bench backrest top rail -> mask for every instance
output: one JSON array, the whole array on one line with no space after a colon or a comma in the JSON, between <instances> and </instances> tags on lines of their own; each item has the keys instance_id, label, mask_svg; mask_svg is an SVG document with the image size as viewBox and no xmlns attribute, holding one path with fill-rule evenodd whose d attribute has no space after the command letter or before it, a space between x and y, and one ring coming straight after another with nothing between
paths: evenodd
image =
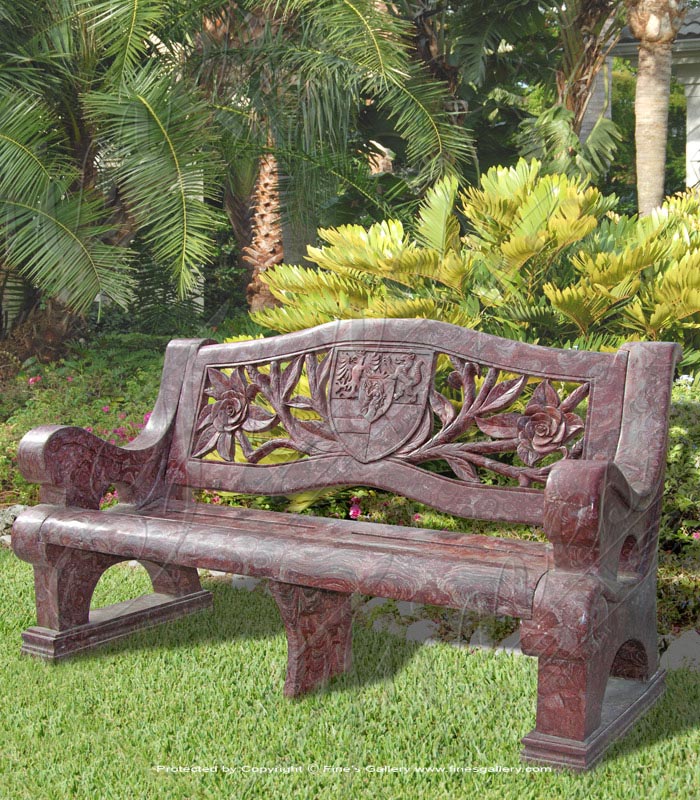
<instances>
[{"instance_id":1,"label":"bench backrest top rail","mask_svg":"<svg viewBox=\"0 0 700 800\"><path fill-rule=\"evenodd\" d=\"M431 320L358 320L336 322L288 335L201 347L191 359L184 376L169 464L169 480L179 485L256 494L287 494L326 486L365 485L396 492L458 516L541 523L544 485L553 462L560 458L615 459L621 443L631 470L637 467L639 424L625 434L625 398L630 360L635 361L636 405L648 413L671 392L668 374L654 376L654 360L667 366L677 355L675 345L628 345L615 353L598 353L542 347L509 340ZM653 480L658 454L641 467L640 480Z\"/></svg>"}]
</instances>

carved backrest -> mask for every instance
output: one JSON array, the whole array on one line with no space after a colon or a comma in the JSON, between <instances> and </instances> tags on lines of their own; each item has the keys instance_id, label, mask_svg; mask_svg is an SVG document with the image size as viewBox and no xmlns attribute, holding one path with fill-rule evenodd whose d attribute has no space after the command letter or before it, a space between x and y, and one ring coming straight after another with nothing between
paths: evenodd
<instances>
[{"instance_id":1,"label":"carved backrest","mask_svg":"<svg viewBox=\"0 0 700 800\"><path fill-rule=\"evenodd\" d=\"M431 320L351 320L279 337L202 347L188 365L181 393L167 480L177 485L259 494L289 494L315 487L365 485L390 490L460 516L539 523L542 518L544 486L553 463L560 458L614 459L621 441L629 348L611 354L547 348L506 340ZM633 466L636 457L628 435L626 458Z\"/></svg>"}]
</instances>

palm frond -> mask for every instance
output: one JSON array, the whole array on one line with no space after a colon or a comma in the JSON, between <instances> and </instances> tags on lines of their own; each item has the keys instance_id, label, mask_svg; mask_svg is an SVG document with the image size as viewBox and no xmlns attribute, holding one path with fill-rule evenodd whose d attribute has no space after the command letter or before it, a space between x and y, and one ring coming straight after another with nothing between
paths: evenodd
<instances>
[{"instance_id":1,"label":"palm frond","mask_svg":"<svg viewBox=\"0 0 700 800\"><path fill-rule=\"evenodd\" d=\"M65 302L79 310L86 310L98 294L105 294L121 304L126 302L131 287L127 276L129 255L125 249L106 245L103 240L110 231L104 206L99 199L71 188L78 175L64 151L49 108L36 98L18 95L0 98L0 238L5 252L4 259L14 270L51 294L61 294Z\"/></svg>"},{"instance_id":2,"label":"palm frond","mask_svg":"<svg viewBox=\"0 0 700 800\"><path fill-rule=\"evenodd\" d=\"M59 192L66 191L77 175L77 171L60 147L61 141L53 122L51 111L39 98L26 95L16 90L12 96L0 95L0 192L25 200L30 199L38 201L52 187L57 187Z\"/></svg>"},{"instance_id":3,"label":"palm frond","mask_svg":"<svg viewBox=\"0 0 700 800\"><path fill-rule=\"evenodd\" d=\"M406 144L407 159L419 172L417 180L422 186L454 171L473 156L472 142L466 131L453 123L446 109L451 97L445 85L431 78L425 69L411 58L413 29L409 21L382 10L371 0L290 0L274 6L283 6L287 13L298 13L311 30L310 37L316 41L318 49L345 65L346 81L353 80L365 94L373 97L379 109L387 113Z\"/></svg>"},{"instance_id":4,"label":"palm frond","mask_svg":"<svg viewBox=\"0 0 700 800\"><path fill-rule=\"evenodd\" d=\"M4 269L0 264L0 339L7 334L15 321L23 310L30 285L14 270L5 265Z\"/></svg>"},{"instance_id":5,"label":"palm frond","mask_svg":"<svg viewBox=\"0 0 700 800\"><path fill-rule=\"evenodd\" d=\"M521 156L526 159L538 159L543 163L545 172L584 177L595 180L604 176L611 163L621 138L620 132L611 120L600 118L596 123L586 142L582 144L574 129L574 113L559 105L547 109L538 116L523 120L516 141Z\"/></svg>"},{"instance_id":6,"label":"palm frond","mask_svg":"<svg viewBox=\"0 0 700 800\"><path fill-rule=\"evenodd\" d=\"M6 262L37 286L52 295L60 294L68 304L80 311L86 311L98 294L105 294L121 305L126 305L130 288L128 276L128 251L102 242L111 227L97 224L105 215L101 202L83 197L47 196L40 202L0 194Z\"/></svg>"},{"instance_id":7,"label":"palm frond","mask_svg":"<svg viewBox=\"0 0 700 800\"><path fill-rule=\"evenodd\" d=\"M109 146L105 153L105 165L114 177L156 259L170 268L182 297L195 288L201 265L210 259L214 251L211 233L217 223L218 215L206 200L214 195L213 178L217 164L213 154L208 114L204 104L186 91L182 85L156 73L141 72L138 79L119 93L91 92L83 98L87 115L99 125Z\"/></svg>"},{"instance_id":8,"label":"palm frond","mask_svg":"<svg viewBox=\"0 0 700 800\"><path fill-rule=\"evenodd\" d=\"M144 58L148 38L168 12L168 2L161 0L75 0L78 12L90 31L95 34L106 57L113 60L107 74L118 88L128 81Z\"/></svg>"}]
</instances>

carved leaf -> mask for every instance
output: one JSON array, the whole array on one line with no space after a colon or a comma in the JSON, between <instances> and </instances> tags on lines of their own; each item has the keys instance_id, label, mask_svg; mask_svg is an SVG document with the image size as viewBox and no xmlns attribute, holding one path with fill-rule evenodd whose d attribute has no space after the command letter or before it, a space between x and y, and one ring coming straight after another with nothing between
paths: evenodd
<instances>
[{"instance_id":1,"label":"carved leaf","mask_svg":"<svg viewBox=\"0 0 700 800\"><path fill-rule=\"evenodd\" d=\"M269 393L270 387L270 377L259 370L253 365L247 365L246 370L251 381L258 386L260 391L267 392Z\"/></svg>"},{"instance_id":2,"label":"carved leaf","mask_svg":"<svg viewBox=\"0 0 700 800\"><path fill-rule=\"evenodd\" d=\"M548 406L559 407L560 403L560 399L557 393L550 384L548 379L544 379L536 388L528 404L528 409L532 406Z\"/></svg>"},{"instance_id":3,"label":"carved leaf","mask_svg":"<svg viewBox=\"0 0 700 800\"><path fill-rule=\"evenodd\" d=\"M571 413L565 414L566 426L566 437L564 441L568 441L581 431L584 430L584 423L578 415Z\"/></svg>"},{"instance_id":4,"label":"carved leaf","mask_svg":"<svg viewBox=\"0 0 700 800\"><path fill-rule=\"evenodd\" d=\"M282 383L281 392L282 398L286 400L298 383L304 364L304 356L300 355L291 362L282 374Z\"/></svg>"},{"instance_id":5,"label":"carved leaf","mask_svg":"<svg viewBox=\"0 0 700 800\"><path fill-rule=\"evenodd\" d=\"M213 407L213 404L206 404L200 412L195 429L195 431L199 431L206 426L211 423L211 411Z\"/></svg>"},{"instance_id":6,"label":"carved leaf","mask_svg":"<svg viewBox=\"0 0 700 800\"><path fill-rule=\"evenodd\" d=\"M248 416L241 426L246 432L260 432L272 429L278 423L279 419L276 414L271 414L259 406L251 405L248 409Z\"/></svg>"},{"instance_id":7,"label":"carved leaf","mask_svg":"<svg viewBox=\"0 0 700 800\"><path fill-rule=\"evenodd\" d=\"M452 457L445 459L450 467L459 479L472 483L478 483L480 482L477 471L472 464L465 460Z\"/></svg>"},{"instance_id":8,"label":"carved leaf","mask_svg":"<svg viewBox=\"0 0 700 800\"><path fill-rule=\"evenodd\" d=\"M590 389L590 383L586 383L579 386L567 397L561 402L561 410L564 412L569 412L574 410L584 398L588 396Z\"/></svg>"},{"instance_id":9,"label":"carved leaf","mask_svg":"<svg viewBox=\"0 0 700 800\"><path fill-rule=\"evenodd\" d=\"M456 411L454 407L446 397L432 388L429 395L431 408L441 421L444 428L453 421L456 415Z\"/></svg>"},{"instance_id":10,"label":"carved leaf","mask_svg":"<svg viewBox=\"0 0 700 800\"><path fill-rule=\"evenodd\" d=\"M477 417L475 421L480 430L488 436L497 439L502 439L517 438L518 432L518 421L522 415L514 412L510 412L487 418Z\"/></svg>"},{"instance_id":11,"label":"carved leaf","mask_svg":"<svg viewBox=\"0 0 700 800\"><path fill-rule=\"evenodd\" d=\"M219 392L222 393L228 390L228 381L225 375L218 370L211 367L207 369L207 375L209 382L215 393Z\"/></svg>"},{"instance_id":12,"label":"carved leaf","mask_svg":"<svg viewBox=\"0 0 700 800\"><path fill-rule=\"evenodd\" d=\"M528 380L528 376L524 375L518 378L503 381L495 385L488 394L484 403L479 409L479 414L492 413L499 411L510 406L520 395Z\"/></svg>"},{"instance_id":13,"label":"carved leaf","mask_svg":"<svg viewBox=\"0 0 700 800\"><path fill-rule=\"evenodd\" d=\"M529 448L522 442L518 444L517 453L523 463L531 467L535 465L542 457L542 455Z\"/></svg>"},{"instance_id":14,"label":"carved leaf","mask_svg":"<svg viewBox=\"0 0 700 800\"><path fill-rule=\"evenodd\" d=\"M461 373L455 370L449 373L447 380L447 384L454 389L458 389L462 387L462 378Z\"/></svg>"},{"instance_id":15,"label":"carved leaf","mask_svg":"<svg viewBox=\"0 0 700 800\"><path fill-rule=\"evenodd\" d=\"M314 410L313 402L311 398L300 395L296 395L287 401L287 406L294 408L306 410Z\"/></svg>"},{"instance_id":16,"label":"carved leaf","mask_svg":"<svg viewBox=\"0 0 700 800\"><path fill-rule=\"evenodd\" d=\"M327 355L321 362L317 371L318 381L317 388L322 393L324 392L331 373L332 359Z\"/></svg>"},{"instance_id":17,"label":"carved leaf","mask_svg":"<svg viewBox=\"0 0 700 800\"><path fill-rule=\"evenodd\" d=\"M481 410L481 408L486 402L497 381L500 371L498 369L491 367L488 371L474 403L474 410Z\"/></svg>"},{"instance_id":18,"label":"carved leaf","mask_svg":"<svg viewBox=\"0 0 700 800\"><path fill-rule=\"evenodd\" d=\"M221 457L226 461L230 462L234 460L235 448L235 440L232 434L228 433L221 433L218 437L216 450Z\"/></svg>"},{"instance_id":19,"label":"carved leaf","mask_svg":"<svg viewBox=\"0 0 700 800\"><path fill-rule=\"evenodd\" d=\"M270 388L277 396L281 395L281 370L279 361L272 361L269 366Z\"/></svg>"},{"instance_id":20,"label":"carved leaf","mask_svg":"<svg viewBox=\"0 0 700 800\"><path fill-rule=\"evenodd\" d=\"M214 449L216 445L219 433L212 428L208 428L201 433L196 442L192 455L193 458L198 458L208 453Z\"/></svg>"}]
</instances>

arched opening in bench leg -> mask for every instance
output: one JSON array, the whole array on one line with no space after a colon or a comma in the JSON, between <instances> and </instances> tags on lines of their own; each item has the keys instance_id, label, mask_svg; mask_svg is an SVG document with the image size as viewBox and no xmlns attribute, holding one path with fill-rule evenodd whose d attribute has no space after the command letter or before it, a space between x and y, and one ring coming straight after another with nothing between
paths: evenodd
<instances>
[{"instance_id":1,"label":"arched opening in bench leg","mask_svg":"<svg viewBox=\"0 0 700 800\"><path fill-rule=\"evenodd\" d=\"M98 582L107 569L127 559L116 556L64 547L48 545L41 563L34 563L37 616L37 625L23 632L22 653L50 660L57 660L127 635L139 629L156 625L212 606L211 593L202 590L196 570L140 561L148 572L154 589L153 593L92 610L91 600Z\"/></svg>"},{"instance_id":2,"label":"arched opening in bench leg","mask_svg":"<svg viewBox=\"0 0 700 800\"><path fill-rule=\"evenodd\" d=\"M285 696L294 697L307 693L324 685L333 677L349 670L351 666L352 611L349 594L295 585L271 580L269 586L284 622L288 646L288 663L284 692Z\"/></svg>"},{"instance_id":3,"label":"arched opening in bench leg","mask_svg":"<svg viewBox=\"0 0 700 800\"><path fill-rule=\"evenodd\" d=\"M634 639L628 639L618 650L613 660L610 672L611 677L617 677L631 680L644 681L649 677L649 660L647 656L646 649L641 641Z\"/></svg>"}]
</instances>

